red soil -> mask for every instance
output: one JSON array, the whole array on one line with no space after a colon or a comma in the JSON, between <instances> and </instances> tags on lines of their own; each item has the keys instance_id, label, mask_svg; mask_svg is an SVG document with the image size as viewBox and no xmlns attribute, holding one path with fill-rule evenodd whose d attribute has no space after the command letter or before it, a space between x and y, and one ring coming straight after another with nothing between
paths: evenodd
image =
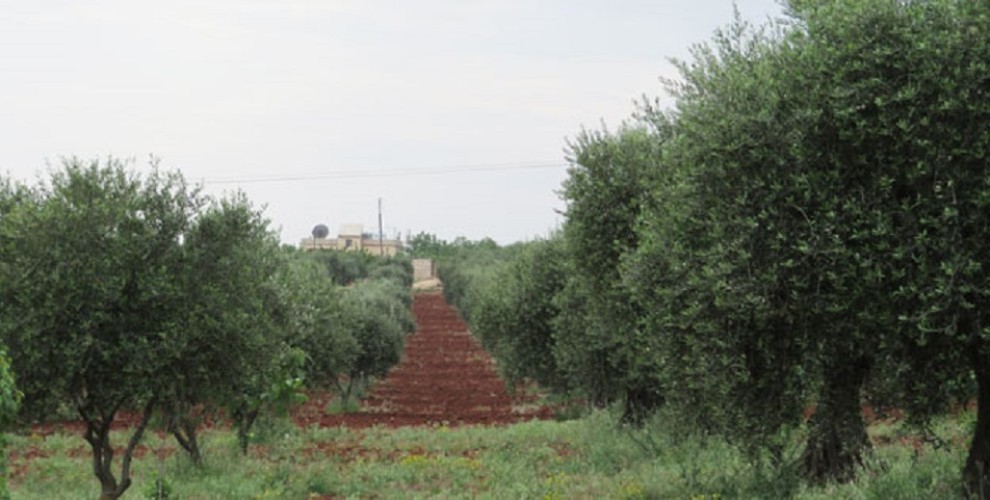
<instances>
[{"instance_id":1,"label":"red soil","mask_svg":"<svg viewBox=\"0 0 990 500\"><path fill-rule=\"evenodd\" d=\"M439 293L423 293L415 295L413 309L419 329L407 339L402 361L390 371L387 377L376 385L359 412L339 415L326 415L325 408L332 396L325 394L313 394L307 403L292 413L298 425L343 426L357 429L380 424L388 427L434 425L503 424L536 418L545 419L552 417L551 408L531 405L533 398L524 395L510 396L495 370L493 361L470 334L465 324Z\"/></svg>"}]
</instances>

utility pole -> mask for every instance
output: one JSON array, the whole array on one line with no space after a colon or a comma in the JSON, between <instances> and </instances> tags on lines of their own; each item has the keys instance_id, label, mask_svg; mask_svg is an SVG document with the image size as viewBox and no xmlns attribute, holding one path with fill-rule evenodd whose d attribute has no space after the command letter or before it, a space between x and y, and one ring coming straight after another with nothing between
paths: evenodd
<instances>
[{"instance_id":1,"label":"utility pole","mask_svg":"<svg viewBox=\"0 0 990 500\"><path fill-rule=\"evenodd\" d=\"M379 230L380 256L384 256L383 232L382 215L382 200L380 197L378 200L378 216Z\"/></svg>"}]
</instances>

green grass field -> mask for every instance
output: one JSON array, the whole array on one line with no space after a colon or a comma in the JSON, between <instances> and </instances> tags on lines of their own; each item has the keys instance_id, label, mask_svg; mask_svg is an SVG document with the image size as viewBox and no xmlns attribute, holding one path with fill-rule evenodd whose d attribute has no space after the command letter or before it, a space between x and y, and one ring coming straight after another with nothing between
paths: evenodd
<instances>
[{"instance_id":1,"label":"green grass field","mask_svg":"<svg viewBox=\"0 0 990 500\"><path fill-rule=\"evenodd\" d=\"M418 428L352 430L342 429L297 429L286 423L272 426L246 456L239 455L233 433L223 430L204 431L205 466L197 468L180 453L166 453L176 448L172 440L150 433L143 443L147 451L134 462L134 483L125 498L153 498L161 490L171 498L432 498L673 498L696 499L733 498L951 498L961 491L960 475L972 416L967 414L939 422L934 431L944 442L939 446L918 443L917 436L899 424L874 424L870 430L877 449L853 484L810 487L801 482L794 468L772 469L753 465L742 453L721 440L685 436L666 428L661 417L639 432L616 426L616 415L602 412L567 422L535 421L506 427ZM19 435L10 436L8 469L12 498L95 498L99 487L91 472L89 450L80 436L55 433L49 436ZM788 455L797 458L802 435L796 431ZM115 436L122 445L126 436Z\"/></svg>"}]
</instances>

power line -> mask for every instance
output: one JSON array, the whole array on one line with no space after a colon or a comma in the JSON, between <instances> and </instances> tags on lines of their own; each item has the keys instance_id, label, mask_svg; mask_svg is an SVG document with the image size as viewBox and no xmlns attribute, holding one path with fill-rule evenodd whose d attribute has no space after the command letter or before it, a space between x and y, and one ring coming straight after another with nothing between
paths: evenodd
<instances>
[{"instance_id":1,"label":"power line","mask_svg":"<svg viewBox=\"0 0 990 500\"><path fill-rule=\"evenodd\" d=\"M402 169L398 168L367 170L341 170L318 173L281 176L242 178L226 178L204 179L203 184L244 184L307 181L341 179L366 178L393 176L410 176L455 174L481 172L545 169L567 167L567 163L557 162L534 162L530 163L519 163L476 165L468 165Z\"/></svg>"}]
</instances>

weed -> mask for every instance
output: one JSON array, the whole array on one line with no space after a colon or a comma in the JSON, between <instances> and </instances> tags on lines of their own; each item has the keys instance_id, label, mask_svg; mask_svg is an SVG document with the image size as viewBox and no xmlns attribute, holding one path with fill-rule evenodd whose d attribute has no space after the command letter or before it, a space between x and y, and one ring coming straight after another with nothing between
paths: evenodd
<instances>
[{"instance_id":1,"label":"weed","mask_svg":"<svg viewBox=\"0 0 990 500\"><path fill-rule=\"evenodd\" d=\"M880 438L876 451L851 484L810 486L802 481L798 463L803 430L780 438L787 444L779 460L755 458L721 439L679 433L660 416L639 430L616 426L616 414L600 410L578 420L563 422L537 421L502 427L426 427L389 429L378 427L358 431L339 428L298 428L276 423L263 432L258 443L246 457L238 452L235 433L222 428L201 433L205 464L197 468L181 452L166 455L148 452L135 458L133 493L150 498L300 498L325 495L350 497L615 498L676 498L713 500L727 498L949 498L961 491L960 470L965 458L967 429L955 419L938 420L931 426L942 444L938 447L925 445L919 453L912 444L922 433L892 422L871 431ZM49 435L13 435L10 439L10 486L12 498L82 498L95 496L98 486L92 475L88 452L78 434L56 432ZM162 449L171 446L166 437L150 438L149 448ZM121 442L125 434L114 435Z\"/></svg>"}]
</instances>

